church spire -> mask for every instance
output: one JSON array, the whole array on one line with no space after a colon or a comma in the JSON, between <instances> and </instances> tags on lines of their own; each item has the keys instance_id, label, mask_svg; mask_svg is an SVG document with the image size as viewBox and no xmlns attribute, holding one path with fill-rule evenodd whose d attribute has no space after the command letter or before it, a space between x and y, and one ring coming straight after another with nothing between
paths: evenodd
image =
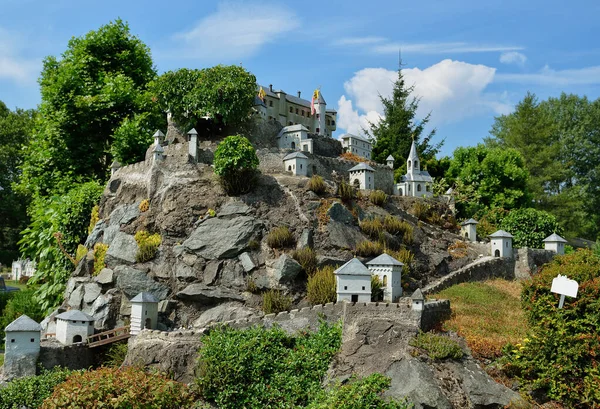
<instances>
[{"instance_id":1,"label":"church spire","mask_svg":"<svg viewBox=\"0 0 600 409\"><path fill-rule=\"evenodd\" d=\"M407 170L409 173L418 172L420 171L420 163L416 148L414 137L414 134L410 150L407 161Z\"/></svg>"}]
</instances>

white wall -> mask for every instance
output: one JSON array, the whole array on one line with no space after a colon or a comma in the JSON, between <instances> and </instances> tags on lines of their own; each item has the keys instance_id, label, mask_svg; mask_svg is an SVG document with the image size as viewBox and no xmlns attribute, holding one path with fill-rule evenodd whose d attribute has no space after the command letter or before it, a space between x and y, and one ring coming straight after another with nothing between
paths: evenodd
<instances>
[{"instance_id":1,"label":"white wall","mask_svg":"<svg viewBox=\"0 0 600 409\"><path fill-rule=\"evenodd\" d=\"M403 188L403 196L422 197L432 197L433 195L431 183L425 182L420 182L409 181L398 184L398 188ZM427 190L429 186L429 192ZM420 191L419 188L419 184L420 186Z\"/></svg>"},{"instance_id":2,"label":"white wall","mask_svg":"<svg viewBox=\"0 0 600 409\"><path fill-rule=\"evenodd\" d=\"M82 342L87 342L87 336L94 334L94 329L93 322L81 321L75 321L77 322L62 320L64 319L57 319L56 332L56 336L57 340L65 345L69 345L73 344L73 340L74 336L79 335L82 337Z\"/></svg>"},{"instance_id":3,"label":"white wall","mask_svg":"<svg viewBox=\"0 0 600 409\"><path fill-rule=\"evenodd\" d=\"M352 295L358 295L358 302L371 302L371 276L361 276L339 275L336 276L337 294L337 301L352 301Z\"/></svg>"},{"instance_id":4,"label":"white wall","mask_svg":"<svg viewBox=\"0 0 600 409\"><path fill-rule=\"evenodd\" d=\"M40 331L32 331L28 332L7 332L5 342L5 354L15 356L23 354L36 353L40 352L40 338L41 334Z\"/></svg>"},{"instance_id":5,"label":"white wall","mask_svg":"<svg viewBox=\"0 0 600 409\"><path fill-rule=\"evenodd\" d=\"M461 236L467 239L472 242L476 242L476 225L472 224L468 224L470 225L461 226Z\"/></svg>"},{"instance_id":6,"label":"white wall","mask_svg":"<svg viewBox=\"0 0 600 409\"><path fill-rule=\"evenodd\" d=\"M370 143L365 142L351 137L342 139L342 145L345 151L352 153L356 155L364 158L371 159L372 148Z\"/></svg>"},{"instance_id":7,"label":"white wall","mask_svg":"<svg viewBox=\"0 0 600 409\"><path fill-rule=\"evenodd\" d=\"M491 238L491 256L496 257L496 250L500 251L499 252L499 257L504 257L509 258L513 256L512 247L512 239L508 238Z\"/></svg>"},{"instance_id":8,"label":"white wall","mask_svg":"<svg viewBox=\"0 0 600 409\"><path fill-rule=\"evenodd\" d=\"M131 308L131 320L130 333L133 335L137 335L142 329L146 328L146 320L150 319L150 329L157 329L158 311L158 303L137 303L133 302Z\"/></svg>"},{"instance_id":9,"label":"white wall","mask_svg":"<svg viewBox=\"0 0 600 409\"><path fill-rule=\"evenodd\" d=\"M544 249L553 251L559 255L564 255L564 251L565 251L564 247L564 243L560 242L548 242L544 243Z\"/></svg>"},{"instance_id":10,"label":"white wall","mask_svg":"<svg viewBox=\"0 0 600 409\"><path fill-rule=\"evenodd\" d=\"M292 174L299 176L308 176L308 160L301 158L293 158L284 161L284 168L286 172L292 172Z\"/></svg>"},{"instance_id":11,"label":"white wall","mask_svg":"<svg viewBox=\"0 0 600 409\"><path fill-rule=\"evenodd\" d=\"M355 171L349 172L350 176L350 184L355 188L355 180L358 180L359 188L363 190L370 190L374 189L374 172L367 171L363 170L358 170L360 171Z\"/></svg>"},{"instance_id":12,"label":"white wall","mask_svg":"<svg viewBox=\"0 0 600 409\"><path fill-rule=\"evenodd\" d=\"M377 276L382 283L386 282L386 286L383 287L383 300L387 302L397 302L402 295L401 276L402 267L398 266L380 265L370 265L368 267L372 274Z\"/></svg>"}]
</instances>

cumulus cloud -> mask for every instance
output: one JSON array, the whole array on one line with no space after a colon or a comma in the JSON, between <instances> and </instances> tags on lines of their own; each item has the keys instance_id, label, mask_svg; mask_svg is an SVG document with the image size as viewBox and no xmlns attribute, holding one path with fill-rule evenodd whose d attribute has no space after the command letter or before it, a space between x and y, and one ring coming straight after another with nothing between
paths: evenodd
<instances>
[{"instance_id":1,"label":"cumulus cloud","mask_svg":"<svg viewBox=\"0 0 600 409\"><path fill-rule=\"evenodd\" d=\"M527 57L523 54L519 52L513 51L509 51L511 52L505 52L501 54L500 58L500 62L506 64L515 64L520 66L524 65L527 59Z\"/></svg>"},{"instance_id":2,"label":"cumulus cloud","mask_svg":"<svg viewBox=\"0 0 600 409\"><path fill-rule=\"evenodd\" d=\"M414 85L413 96L420 98L419 109L417 114L420 119L432 111L431 125L455 122L471 116L489 112L500 114L510 112L511 106L506 95L486 94L485 89L495 78L495 68L447 59L424 69L414 68L403 69L403 74L407 85ZM363 129L368 120L377 120L383 113L383 108L378 95L389 97L393 89L393 84L397 77L397 72L379 68L366 68L355 73L353 77L343 84L347 95L342 96L338 102L338 125L350 133Z\"/></svg>"},{"instance_id":3,"label":"cumulus cloud","mask_svg":"<svg viewBox=\"0 0 600 409\"><path fill-rule=\"evenodd\" d=\"M40 71L41 62L38 60L24 58L19 55L19 50L23 45L16 35L0 27L0 79L10 80L25 84L35 82L36 74Z\"/></svg>"},{"instance_id":4,"label":"cumulus cloud","mask_svg":"<svg viewBox=\"0 0 600 409\"><path fill-rule=\"evenodd\" d=\"M546 65L540 71L535 73L513 74L499 74L496 80L504 82L528 84L535 84L549 86L556 86L561 87L575 85L596 85L600 84L600 66L593 66L576 69L555 70Z\"/></svg>"},{"instance_id":5,"label":"cumulus cloud","mask_svg":"<svg viewBox=\"0 0 600 409\"><path fill-rule=\"evenodd\" d=\"M251 56L255 54L266 44L277 41L278 37L285 33L296 29L299 25L297 16L293 12L277 3L267 4L250 4L243 2L223 2L219 4L216 12L205 17L189 30L175 35L175 39L181 42L184 55L191 58L197 58L205 60L232 61Z\"/></svg>"}]
</instances>

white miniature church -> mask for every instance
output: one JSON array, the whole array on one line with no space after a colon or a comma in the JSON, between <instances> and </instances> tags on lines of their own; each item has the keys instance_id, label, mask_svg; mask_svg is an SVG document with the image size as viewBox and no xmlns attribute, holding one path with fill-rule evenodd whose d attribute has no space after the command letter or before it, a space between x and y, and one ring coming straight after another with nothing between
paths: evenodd
<instances>
[{"instance_id":1,"label":"white miniature church","mask_svg":"<svg viewBox=\"0 0 600 409\"><path fill-rule=\"evenodd\" d=\"M374 189L374 169L370 166L362 162L357 165L349 169L349 175L350 183L354 188L359 189L366 190L370 190Z\"/></svg>"},{"instance_id":2,"label":"white miniature church","mask_svg":"<svg viewBox=\"0 0 600 409\"><path fill-rule=\"evenodd\" d=\"M555 233L554 233L543 240L545 249L553 251L559 255L565 255L565 244L568 241L563 238Z\"/></svg>"},{"instance_id":3,"label":"white miniature church","mask_svg":"<svg viewBox=\"0 0 600 409\"><path fill-rule=\"evenodd\" d=\"M433 196L432 187L433 180L427 170L421 170L421 164L416 149L415 143L413 139L412 143L407 161L407 173L402 178L400 183L396 184L396 193L401 196L425 197L429 197Z\"/></svg>"},{"instance_id":4,"label":"white miniature church","mask_svg":"<svg viewBox=\"0 0 600 409\"><path fill-rule=\"evenodd\" d=\"M491 256L496 257L511 258L513 255L512 241L514 237L509 233L503 230L499 230L489 236L491 240Z\"/></svg>"},{"instance_id":5,"label":"white miniature church","mask_svg":"<svg viewBox=\"0 0 600 409\"><path fill-rule=\"evenodd\" d=\"M70 310L56 316L56 339L64 345L70 345L78 343L87 342L87 337L94 334L94 318L83 312L78 310Z\"/></svg>"},{"instance_id":6,"label":"white miniature church","mask_svg":"<svg viewBox=\"0 0 600 409\"><path fill-rule=\"evenodd\" d=\"M397 302L402 295L401 278L402 271L404 264L389 255L385 253L366 263L368 268L373 275L377 276L382 284L383 290L383 301L390 302Z\"/></svg>"},{"instance_id":7,"label":"white miniature church","mask_svg":"<svg viewBox=\"0 0 600 409\"><path fill-rule=\"evenodd\" d=\"M130 300L131 304L131 314L130 335L136 335L143 329L157 329L158 313L158 304L159 300L152 294L147 292L142 292Z\"/></svg>"},{"instance_id":8,"label":"white miniature church","mask_svg":"<svg viewBox=\"0 0 600 409\"><path fill-rule=\"evenodd\" d=\"M366 302L371 302L371 271L356 258L353 258L333 272L336 278L336 285L337 301Z\"/></svg>"}]
</instances>

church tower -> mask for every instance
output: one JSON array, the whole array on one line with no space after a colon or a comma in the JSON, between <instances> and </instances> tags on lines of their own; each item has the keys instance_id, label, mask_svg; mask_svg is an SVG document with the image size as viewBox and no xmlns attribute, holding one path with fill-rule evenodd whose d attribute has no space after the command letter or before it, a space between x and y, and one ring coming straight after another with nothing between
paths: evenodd
<instances>
[{"instance_id":1,"label":"church tower","mask_svg":"<svg viewBox=\"0 0 600 409\"><path fill-rule=\"evenodd\" d=\"M326 103L319 89L314 91L313 96L312 103L314 104L315 116L315 129L317 134L322 135L326 135Z\"/></svg>"},{"instance_id":2,"label":"church tower","mask_svg":"<svg viewBox=\"0 0 600 409\"><path fill-rule=\"evenodd\" d=\"M420 172L420 163L419 158L417 154L414 138L413 139L412 144L410 150L407 161L407 173L412 174L419 174Z\"/></svg>"}]
</instances>

